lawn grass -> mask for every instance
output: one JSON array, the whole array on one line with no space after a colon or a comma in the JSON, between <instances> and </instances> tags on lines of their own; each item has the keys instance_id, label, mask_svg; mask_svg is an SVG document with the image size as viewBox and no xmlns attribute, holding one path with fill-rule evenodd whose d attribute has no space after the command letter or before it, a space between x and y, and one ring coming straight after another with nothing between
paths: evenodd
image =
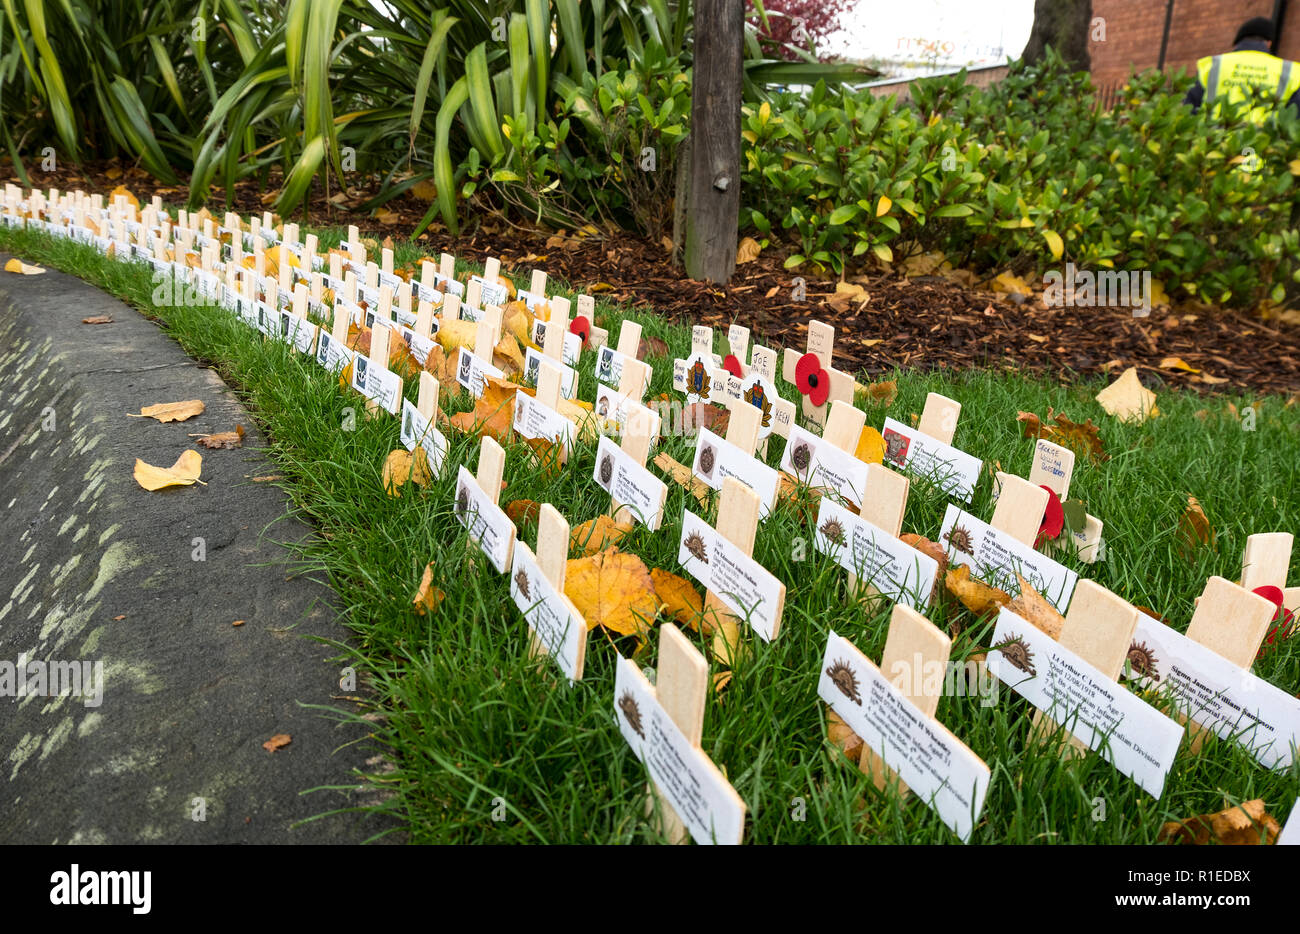
<instances>
[{"instance_id":1,"label":"lawn grass","mask_svg":"<svg viewBox=\"0 0 1300 934\"><path fill-rule=\"evenodd\" d=\"M528 629L509 597L507 581L476 554L450 513L457 464L477 465L478 438L450 434L449 467L430 489L386 496L380 482L383 458L400 444L398 418L365 418L363 402L310 360L261 337L218 308L154 306L151 268L104 258L93 248L27 231L0 230L0 246L32 261L68 270L152 315L192 355L216 364L262 425L295 511L320 533L297 557L337 591L345 622L357 635L347 655L376 693L375 737L390 749L394 769L372 777L416 843L651 842L659 839L644 818L645 771L619 734L612 711L614 655L633 646L592 632L584 681L568 688L553 666L528 659ZM1106 559L1093 566L1064 562L1135 604L1154 608L1183 631L1208 575L1238 579L1245 537L1253 532L1300 531L1300 413L1279 397L1262 398L1253 432L1228 410L1256 399L1161 392L1160 417L1139 426L1119 424L1092 399L1104 382L1087 378L1062 386L1010 370L1003 372L899 372L897 400L886 409L868 406L868 424L879 426L887 414L908 422L930 390L954 397L964 405L954 444L1005 470L1026 476L1033 447L1016 422L1017 412L1055 410L1099 423L1111 459L1099 467L1079 459L1071 491L1105 522ZM828 630L835 630L876 660L883 650L888 611L871 615L848 599L843 571L813 548L811 531L783 504L759 528L754 557L786 583L788 594L781 637L771 645L748 636L751 651L724 692L706 704L703 749L722 767L750 809L745 840L768 843L951 843L955 837L921 801L878 791L828 744L816 683ZM1069 762L1026 742L1032 709L1003 687L994 706L968 695L942 698L937 716L993 769L985 807L972 839L976 843L1152 843L1163 823L1258 797L1283 822L1300 792L1300 766L1270 773L1237 746L1211 738L1200 756L1182 752L1158 802L1095 754ZM553 481L539 477L522 444L508 446L502 505L517 498L552 503L575 525L607 510L608 498L591 479L596 445L579 442L568 467ZM682 509L701 510L687 491L670 483L663 529L630 533L620 547L674 573ZM671 360L689 349L690 328L637 312L646 334L666 341L670 357L650 357L655 372L648 397L671 391ZM929 618L961 623L952 658L959 661L986 648L991 629L943 594ZM1189 493L1198 498L1217 533L1217 544L1183 557L1176 532ZM947 499L915 482L903 530L935 538ZM1300 637L1258 663L1257 673L1289 692L1300 690ZM447 598L429 618L414 614L410 600L428 561ZM984 472L969 511L991 516L989 471ZM661 449L689 464L693 439L667 437ZM580 398L595 398L592 353L581 361ZM471 408L469 396L444 387L443 406L453 412ZM622 312L601 305L597 321L616 337ZM656 637L637 661L653 667ZM397 263L415 258L412 246L402 244ZM776 438L767 460L776 465L782 443ZM1290 583L1300 582L1300 564L1294 555ZM322 230L322 249L339 235ZM689 633L707 654L708 639Z\"/></svg>"}]
</instances>

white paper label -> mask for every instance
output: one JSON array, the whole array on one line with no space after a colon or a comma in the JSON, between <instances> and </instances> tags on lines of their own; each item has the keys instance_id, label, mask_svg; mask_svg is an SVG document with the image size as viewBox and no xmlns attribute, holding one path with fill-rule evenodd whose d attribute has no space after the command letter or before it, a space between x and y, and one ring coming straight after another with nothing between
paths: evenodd
<instances>
[{"instance_id":1,"label":"white paper label","mask_svg":"<svg viewBox=\"0 0 1300 934\"><path fill-rule=\"evenodd\" d=\"M655 698L654 690L634 663L620 655L617 663L614 699L615 716L623 736L647 770L656 787L671 806L698 844L739 844L743 837L745 806L717 767L700 749L692 746Z\"/></svg>"},{"instance_id":2,"label":"white paper label","mask_svg":"<svg viewBox=\"0 0 1300 934\"><path fill-rule=\"evenodd\" d=\"M318 327L307 320L288 312L281 312L282 333L283 339L292 344L298 353L309 353L313 351Z\"/></svg>"},{"instance_id":3,"label":"white paper label","mask_svg":"<svg viewBox=\"0 0 1300 934\"><path fill-rule=\"evenodd\" d=\"M892 418L886 418L881 433L885 444L885 462L893 467L901 468L935 486L944 492L969 503L978 479L982 463L979 459L903 424Z\"/></svg>"},{"instance_id":4,"label":"white paper label","mask_svg":"<svg viewBox=\"0 0 1300 934\"><path fill-rule=\"evenodd\" d=\"M999 614L986 664L993 674L1020 694L1157 799L1176 756L1184 730L1180 724L1149 705L1078 656L1005 607Z\"/></svg>"},{"instance_id":5,"label":"white paper label","mask_svg":"<svg viewBox=\"0 0 1300 934\"><path fill-rule=\"evenodd\" d=\"M468 530L471 538L477 543L498 573L504 573L510 565L515 535L515 527L503 510L489 500L470 472L462 464L458 469L457 484L453 510L458 522Z\"/></svg>"},{"instance_id":6,"label":"white paper label","mask_svg":"<svg viewBox=\"0 0 1300 934\"><path fill-rule=\"evenodd\" d=\"M1300 800L1293 804L1291 813L1282 831L1274 843L1277 845L1300 845Z\"/></svg>"},{"instance_id":7,"label":"white paper label","mask_svg":"<svg viewBox=\"0 0 1300 934\"><path fill-rule=\"evenodd\" d=\"M514 409L513 426L515 431L526 438L544 440L560 444L567 455L571 448L575 425L562 414L523 392L515 392L514 397Z\"/></svg>"},{"instance_id":8,"label":"white paper label","mask_svg":"<svg viewBox=\"0 0 1300 934\"><path fill-rule=\"evenodd\" d=\"M1238 668L1217 653L1141 612L1128 657L1133 675L1146 686L1171 692L1180 711L1225 739L1231 739L1250 750L1257 760L1267 768L1289 768L1300 745L1300 700L1244 669Z\"/></svg>"},{"instance_id":9,"label":"white paper label","mask_svg":"<svg viewBox=\"0 0 1300 934\"><path fill-rule=\"evenodd\" d=\"M796 425L792 425L781 463L781 469L811 487L832 490L856 507L861 505L866 489L868 465L851 454L840 449Z\"/></svg>"},{"instance_id":10,"label":"white paper label","mask_svg":"<svg viewBox=\"0 0 1300 934\"><path fill-rule=\"evenodd\" d=\"M953 504L948 505L941 528L940 540L946 546L953 565L966 564L971 567L973 576L1013 595L1019 593L1019 585L1014 574L1018 571L1042 595L1064 613L1077 583L1077 574L1039 552L1003 533Z\"/></svg>"},{"instance_id":11,"label":"white paper label","mask_svg":"<svg viewBox=\"0 0 1300 934\"><path fill-rule=\"evenodd\" d=\"M763 640L770 642L777 634L784 601L785 589L781 581L692 512L685 510L683 517L678 559L685 569L729 608L739 618L746 621Z\"/></svg>"},{"instance_id":12,"label":"white paper label","mask_svg":"<svg viewBox=\"0 0 1300 934\"><path fill-rule=\"evenodd\" d=\"M356 352L335 340L323 327L319 333L316 351L316 359L326 370L333 374L339 374L352 362Z\"/></svg>"},{"instance_id":13,"label":"white paper label","mask_svg":"<svg viewBox=\"0 0 1300 934\"><path fill-rule=\"evenodd\" d=\"M504 378L504 372L485 361L462 346L459 351L457 370L457 382L466 389L476 398L480 397L485 389L489 378Z\"/></svg>"},{"instance_id":14,"label":"white paper label","mask_svg":"<svg viewBox=\"0 0 1300 934\"><path fill-rule=\"evenodd\" d=\"M560 594L542 572L532 551L522 541L515 544L510 583L511 597L548 653L571 682L579 676L578 666L585 649L586 624L571 603Z\"/></svg>"},{"instance_id":15,"label":"white paper label","mask_svg":"<svg viewBox=\"0 0 1300 934\"><path fill-rule=\"evenodd\" d=\"M481 276L473 275L469 281L473 282L478 281L481 286L481 304L484 308L489 305L503 305L507 302L509 294L507 287L504 283L498 282L488 283Z\"/></svg>"},{"instance_id":16,"label":"white paper label","mask_svg":"<svg viewBox=\"0 0 1300 934\"><path fill-rule=\"evenodd\" d=\"M870 585L889 598L923 612L930 599L939 565L934 558L915 549L842 506L822 497L819 509L815 542L817 550L835 559L844 569L857 576L861 584Z\"/></svg>"},{"instance_id":17,"label":"white paper label","mask_svg":"<svg viewBox=\"0 0 1300 934\"><path fill-rule=\"evenodd\" d=\"M699 428L692 467L693 473L713 489L721 490L724 479L731 477L754 490L760 498L760 519L769 515L775 503L780 483L777 471L706 428Z\"/></svg>"},{"instance_id":18,"label":"white paper label","mask_svg":"<svg viewBox=\"0 0 1300 934\"><path fill-rule=\"evenodd\" d=\"M821 668L817 693L861 739L923 800L931 807L959 838L968 843L984 804L991 771L979 757L890 683L874 663L849 642L831 630Z\"/></svg>"},{"instance_id":19,"label":"white paper label","mask_svg":"<svg viewBox=\"0 0 1300 934\"><path fill-rule=\"evenodd\" d=\"M412 355L421 367L425 366L436 342L431 337L425 337L408 327L402 327L399 332L402 339L406 344ZM437 319L434 319L432 333L436 333Z\"/></svg>"},{"instance_id":20,"label":"white paper label","mask_svg":"<svg viewBox=\"0 0 1300 934\"><path fill-rule=\"evenodd\" d=\"M638 401L607 386L598 384L594 412L598 419L613 423L617 433L622 431L630 416L636 415L636 424L643 429L648 429L652 448L658 441L663 420L657 410L642 405ZM598 422L604 431L604 423Z\"/></svg>"},{"instance_id":21,"label":"white paper label","mask_svg":"<svg viewBox=\"0 0 1300 934\"><path fill-rule=\"evenodd\" d=\"M653 531L659 528L666 494L666 485L626 453L610 437L600 436L593 479L619 503L624 505L635 520Z\"/></svg>"},{"instance_id":22,"label":"white paper label","mask_svg":"<svg viewBox=\"0 0 1300 934\"><path fill-rule=\"evenodd\" d=\"M525 379L535 386L543 360L561 371L561 395L566 399L572 399L576 395L578 383L578 372L571 367L560 362L546 357L533 347L526 347L525 352Z\"/></svg>"},{"instance_id":23,"label":"white paper label","mask_svg":"<svg viewBox=\"0 0 1300 934\"><path fill-rule=\"evenodd\" d=\"M396 414L399 409L402 396L402 381L394 372L376 364L365 355L357 354L354 359L352 377L352 388L381 407L390 414Z\"/></svg>"},{"instance_id":24,"label":"white paper label","mask_svg":"<svg viewBox=\"0 0 1300 934\"><path fill-rule=\"evenodd\" d=\"M402 405L403 413L400 436L403 444L409 452L420 446L424 452L426 461L433 476L440 476L448 445L444 436L419 411L415 404L405 398Z\"/></svg>"}]
</instances>

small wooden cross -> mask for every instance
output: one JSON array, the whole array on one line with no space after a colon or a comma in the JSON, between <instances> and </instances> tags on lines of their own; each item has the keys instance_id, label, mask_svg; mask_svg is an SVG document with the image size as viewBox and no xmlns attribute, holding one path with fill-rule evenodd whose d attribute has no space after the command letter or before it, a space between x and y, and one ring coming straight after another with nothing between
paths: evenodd
<instances>
[{"instance_id":1,"label":"small wooden cross","mask_svg":"<svg viewBox=\"0 0 1300 934\"><path fill-rule=\"evenodd\" d=\"M708 687L708 665L703 655L672 623L661 625L656 683L652 686L636 664L620 656L616 676L614 704L620 730L651 773L651 794L647 796L647 817L654 814L657 802L663 836L671 843L682 844L693 837L697 842L739 844L743 838L745 804L701 748L704 710ZM672 802L689 803L697 804L683 817Z\"/></svg>"},{"instance_id":2,"label":"small wooden cross","mask_svg":"<svg viewBox=\"0 0 1300 934\"><path fill-rule=\"evenodd\" d=\"M685 558L688 571L706 586L704 608L706 615L713 617L713 652L722 664L733 667L740 648L740 623L745 620L735 611L738 604L758 614L749 621L765 641L773 641L779 633L786 592L785 585L752 560L761 504L758 494L735 478L727 477L723 483L715 527L717 536L709 535L692 515L684 517L679 555ZM741 568L743 573L730 576L737 587L748 587L747 592L722 594L709 587L711 575L720 565Z\"/></svg>"},{"instance_id":3,"label":"small wooden cross","mask_svg":"<svg viewBox=\"0 0 1300 934\"><path fill-rule=\"evenodd\" d=\"M505 452L498 442L488 434L481 438L480 454L477 472L472 475L463 465L459 467L453 511L458 521L469 530L470 537L487 556L498 573L503 573L512 565L512 553L515 540L515 525L498 505L504 470ZM476 514L477 522L472 521L472 514Z\"/></svg>"},{"instance_id":4,"label":"small wooden cross","mask_svg":"<svg viewBox=\"0 0 1300 934\"><path fill-rule=\"evenodd\" d=\"M517 392L514 397L513 426L522 437L547 441L556 446L559 463L566 463L573 436L573 422L559 412L562 374L557 364L549 359L539 363L535 395ZM543 455L536 453L539 461Z\"/></svg>"},{"instance_id":5,"label":"small wooden cross","mask_svg":"<svg viewBox=\"0 0 1300 934\"><path fill-rule=\"evenodd\" d=\"M1274 586L1283 593L1283 606L1294 613L1300 613L1300 586L1286 587L1294 540L1292 533L1277 532L1273 533L1259 533L1248 536L1243 555L1241 586L1250 591L1262 586Z\"/></svg>"},{"instance_id":6,"label":"small wooden cross","mask_svg":"<svg viewBox=\"0 0 1300 934\"><path fill-rule=\"evenodd\" d=\"M1075 459L1074 453L1069 449L1040 438L1036 442L1031 469L1028 477L1029 482L1047 487L1063 502L1067 501ZM1069 540L1074 546L1074 550L1080 560L1092 564L1098 559L1103 526L1103 522L1090 514L1086 514L1084 529L1071 530ZM1061 546L1068 540L1063 538L1055 549L1064 550Z\"/></svg>"},{"instance_id":7,"label":"small wooden cross","mask_svg":"<svg viewBox=\"0 0 1300 934\"><path fill-rule=\"evenodd\" d=\"M1187 638L1211 650L1238 668L1248 672L1255 660L1277 610L1275 605L1245 587L1216 576L1209 579L1203 593L1197 602L1186 633ZM1250 576L1254 578L1259 571L1269 572L1269 559L1276 556L1276 545L1281 544L1270 536L1261 535L1248 537L1246 556L1257 561ZM1190 740L1190 752L1198 755L1210 730L1195 721L1180 714L1179 718L1187 724ZM1248 576L1244 566L1243 579ZM1256 539L1252 549L1251 538ZM1287 565L1282 565L1284 574Z\"/></svg>"},{"instance_id":8,"label":"small wooden cross","mask_svg":"<svg viewBox=\"0 0 1300 934\"><path fill-rule=\"evenodd\" d=\"M1113 682L1119 680L1138 621L1138 610L1115 594L1090 580L1081 579L1076 587L1057 641L1096 668ZM1058 730L1058 724L1042 710L1035 710L1031 734L1045 739ZM1072 734L1068 734L1069 742L1063 754L1070 755L1088 751L1088 746Z\"/></svg>"},{"instance_id":9,"label":"small wooden cross","mask_svg":"<svg viewBox=\"0 0 1300 934\"><path fill-rule=\"evenodd\" d=\"M414 406L408 400L402 399L402 420L401 438L407 449L413 451L418 447L422 450L433 475L439 476L443 468L448 447L446 439L436 426L436 417L438 413L439 381L429 372L422 370L419 374L417 400Z\"/></svg>"},{"instance_id":10,"label":"small wooden cross","mask_svg":"<svg viewBox=\"0 0 1300 934\"><path fill-rule=\"evenodd\" d=\"M528 621L530 632L530 656L549 655L572 682L583 677L588 628L581 614L564 592L570 534L570 525L552 504L546 503L539 509L537 547L535 555L522 540L515 542L510 589L517 605Z\"/></svg>"},{"instance_id":11,"label":"small wooden cross","mask_svg":"<svg viewBox=\"0 0 1300 934\"><path fill-rule=\"evenodd\" d=\"M595 477L597 481L611 490L611 501L608 513L617 523L640 521L653 531L661 524L667 493L667 486L648 471L645 465L654 436L653 413L639 404L628 412L622 429L619 449L629 465L627 481L640 493L644 509L634 509L619 500L613 485L619 472L618 458L611 450L598 450ZM601 449L612 445L612 441L602 435L599 444Z\"/></svg>"},{"instance_id":12,"label":"small wooden cross","mask_svg":"<svg viewBox=\"0 0 1300 934\"><path fill-rule=\"evenodd\" d=\"M809 321L806 353L815 355L830 383L829 393L824 404L814 406L809 395L803 395L802 413L818 425L825 423L830 403L838 400L852 403L855 383L854 378L848 374L833 368L832 364L835 329L819 321ZM788 347L784 352L782 376L786 381L797 385L796 368L803 355Z\"/></svg>"}]
</instances>

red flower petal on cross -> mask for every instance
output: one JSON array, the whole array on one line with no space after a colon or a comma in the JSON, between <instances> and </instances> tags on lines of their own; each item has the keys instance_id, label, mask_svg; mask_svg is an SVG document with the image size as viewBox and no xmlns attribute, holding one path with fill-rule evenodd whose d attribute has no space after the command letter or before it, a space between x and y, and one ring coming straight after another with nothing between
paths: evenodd
<instances>
[{"instance_id":1,"label":"red flower petal on cross","mask_svg":"<svg viewBox=\"0 0 1300 934\"><path fill-rule=\"evenodd\" d=\"M829 395L830 387L829 373L821 367L820 361L814 353L806 353L798 361L795 368L796 386L800 393L807 396L813 405L820 406L825 404Z\"/></svg>"},{"instance_id":2,"label":"red flower petal on cross","mask_svg":"<svg viewBox=\"0 0 1300 934\"><path fill-rule=\"evenodd\" d=\"M1041 486L1048 494L1048 499L1043 518L1035 543L1035 548L1039 548L1045 541L1058 539L1064 528L1064 513L1061 500L1049 487Z\"/></svg>"},{"instance_id":3,"label":"red flower petal on cross","mask_svg":"<svg viewBox=\"0 0 1300 934\"><path fill-rule=\"evenodd\" d=\"M587 317L581 315L572 319L569 326L569 331L580 336L584 347L587 345L590 335L591 323Z\"/></svg>"},{"instance_id":4,"label":"red flower petal on cross","mask_svg":"<svg viewBox=\"0 0 1300 934\"><path fill-rule=\"evenodd\" d=\"M1253 589L1252 593L1259 595L1270 601L1278 608L1272 620L1272 625L1261 648L1262 655L1269 647L1295 634L1295 621L1294 614L1284 606L1284 593L1281 588L1271 585L1264 585Z\"/></svg>"},{"instance_id":5,"label":"red flower petal on cross","mask_svg":"<svg viewBox=\"0 0 1300 934\"><path fill-rule=\"evenodd\" d=\"M723 361L722 368L732 375L738 378L743 378L743 373L742 364L734 354L728 354Z\"/></svg>"}]
</instances>

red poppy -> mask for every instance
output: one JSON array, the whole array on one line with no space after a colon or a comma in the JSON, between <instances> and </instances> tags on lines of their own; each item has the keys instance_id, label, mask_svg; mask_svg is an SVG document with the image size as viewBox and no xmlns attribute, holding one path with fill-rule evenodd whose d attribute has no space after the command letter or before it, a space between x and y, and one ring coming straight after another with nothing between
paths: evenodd
<instances>
[{"instance_id":1,"label":"red poppy","mask_svg":"<svg viewBox=\"0 0 1300 934\"><path fill-rule=\"evenodd\" d=\"M822 368L818 357L812 353L807 353L798 360L795 369L795 383L800 393L806 395L815 406L824 405L829 395L830 387L830 377L828 372Z\"/></svg>"},{"instance_id":2,"label":"red poppy","mask_svg":"<svg viewBox=\"0 0 1300 934\"><path fill-rule=\"evenodd\" d=\"M1253 589L1253 593L1261 596L1279 607L1272 620L1273 625L1270 629L1265 640L1265 646L1270 646L1293 635L1295 624L1294 614L1284 606L1284 593L1282 589L1272 585L1264 585ZM1261 653L1267 650L1262 648Z\"/></svg>"},{"instance_id":3,"label":"red poppy","mask_svg":"<svg viewBox=\"0 0 1300 934\"><path fill-rule=\"evenodd\" d=\"M743 378L743 371L741 362L732 354L728 354L723 361L722 368L732 375L738 378Z\"/></svg>"},{"instance_id":4,"label":"red poppy","mask_svg":"<svg viewBox=\"0 0 1300 934\"><path fill-rule=\"evenodd\" d=\"M1064 510L1060 499L1049 487L1041 486L1049 494L1043 518L1035 543L1035 548L1040 547L1045 541L1058 539L1064 528Z\"/></svg>"},{"instance_id":5,"label":"red poppy","mask_svg":"<svg viewBox=\"0 0 1300 934\"><path fill-rule=\"evenodd\" d=\"M571 320L569 327L569 331L580 336L584 347L587 345L590 336L591 324L589 320L586 316L578 316Z\"/></svg>"}]
</instances>

